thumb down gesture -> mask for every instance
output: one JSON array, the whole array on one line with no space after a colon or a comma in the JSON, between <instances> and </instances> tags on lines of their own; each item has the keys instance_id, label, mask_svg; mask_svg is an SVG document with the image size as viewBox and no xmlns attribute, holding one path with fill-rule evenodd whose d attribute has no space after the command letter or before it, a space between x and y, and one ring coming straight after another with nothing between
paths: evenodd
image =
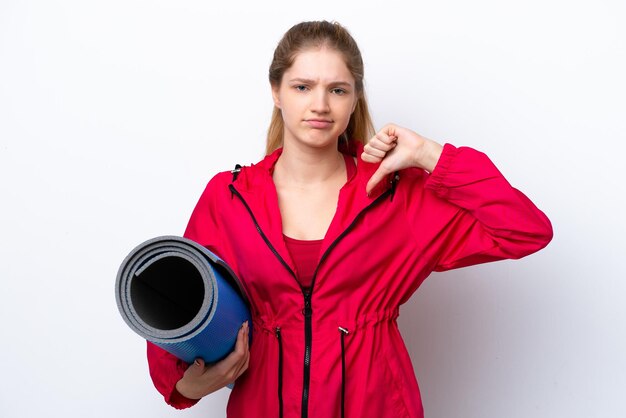
<instances>
[{"instance_id":1,"label":"thumb down gesture","mask_svg":"<svg viewBox=\"0 0 626 418\"><path fill-rule=\"evenodd\" d=\"M369 163L380 163L379 167L370 179L366 187L366 192L369 194L379 182L394 172L411 167L421 168L429 172L433 171L439 159L443 147L438 143L422 136L406 128L392 124L388 124L375 134L364 147L364 151L361 156L362 160Z\"/></svg>"}]
</instances>

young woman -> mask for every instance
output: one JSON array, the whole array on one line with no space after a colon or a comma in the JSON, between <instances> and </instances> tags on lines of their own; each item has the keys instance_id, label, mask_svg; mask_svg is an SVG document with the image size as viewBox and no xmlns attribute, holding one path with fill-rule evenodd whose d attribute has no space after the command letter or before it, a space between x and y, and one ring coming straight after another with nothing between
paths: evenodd
<instances>
[{"instance_id":1,"label":"young woman","mask_svg":"<svg viewBox=\"0 0 626 418\"><path fill-rule=\"evenodd\" d=\"M268 134L267 156L257 164L217 175L209 182L192 215L185 236L202 244L225 260L243 283L251 303L254 334L252 346L248 349L249 325L243 324L233 354L211 366L199 360L189 366L152 344L148 344L148 358L153 381L168 403L177 408L189 407L208 394L235 381L228 405L228 417L423 417L423 412L416 378L396 322L399 306L407 301L431 271L440 271L501 259L516 259L542 249L553 237L549 220L528 198L511 186L485 155L470 148L441 145L406 128L390 124L374 133L363 87L363 62L355 41L341 25L322 21L298 23L285 34L275 51L269 74L275 108Z\"/></svg>"}]
</instances>

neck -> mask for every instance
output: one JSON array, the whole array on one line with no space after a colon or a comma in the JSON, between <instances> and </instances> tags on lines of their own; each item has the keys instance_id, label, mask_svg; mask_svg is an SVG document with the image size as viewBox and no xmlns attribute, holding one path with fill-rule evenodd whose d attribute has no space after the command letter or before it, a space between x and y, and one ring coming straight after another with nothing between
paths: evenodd
<instances>
[{"instance_id":1,"label":"neck","mask_svg":"<svg viewBox=\"0 0 626 418\"><path fill-rule=\"evenodd\" d=\"M341 176L345 177L345 166L342 154L337 150L336 146L322 149L302 148L286 145L283 150L275 166L274 173L274 180L284 184L286 183L302 185L316 185L330 180L334 180L336 176Z\"/></svg>"}]
</instances>

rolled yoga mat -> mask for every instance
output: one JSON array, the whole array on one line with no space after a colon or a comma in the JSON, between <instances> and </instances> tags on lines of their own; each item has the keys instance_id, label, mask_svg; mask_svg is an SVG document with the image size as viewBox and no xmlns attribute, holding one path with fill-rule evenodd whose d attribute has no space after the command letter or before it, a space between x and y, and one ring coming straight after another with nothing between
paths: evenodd
<instances>
[{"instance_id":1,"label":"rolled yoga mat","mask_svg":"<svg viewBox=\"0 0 626 418\"><path fill-rule=\"evenodd\" d=\"M220 258L192 240L175 236L163 236L151 239L134 248L120 265L116 281L116 301L121 315L130 328L142 337L189 363L200 357L206 362L213 362L222 359L234 349L238 332L243 322L251 318L243 289L235 274Z\"/></svg>"}]
</instances>

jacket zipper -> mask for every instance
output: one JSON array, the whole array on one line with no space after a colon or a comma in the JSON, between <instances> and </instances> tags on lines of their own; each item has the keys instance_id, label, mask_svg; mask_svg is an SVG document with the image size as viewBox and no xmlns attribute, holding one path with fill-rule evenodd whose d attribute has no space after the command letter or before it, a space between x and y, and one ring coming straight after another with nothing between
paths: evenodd
<instances>
[{"instance_id":1,"label":"jacket zipper","mask_svg":"<svg viewBox=\"0 0 626 418\"><path fill-rule=\"evenodd\" d=\"M305 306L303 311L305 320L305 351L304 360L303 383L301 414L302 418L308 418L308 404L309 396L310 374L312 343L312 314L311 297L313 289L313 281L309 291L304 293L304 300Z\"/></svg>"},{"instance_id":2,"label":"jacket zipper","mask_svg":"<svg viewBox=\"0 0 626 418\"><path fill-rule=\"evenodd\" d=\"M300 288L304 298L304 307L303 312L305 320L305 353L304 358L303 385L301 415L302 418L308 418L308 407L310 383L310 374L312 343L312 307L311 300L316 278L319 268L330 252L337 244L352 228L358 219L368 210L387 197L392 192L391 188L387 190L379 196L371 203L360 211L354 219L348 226L329 246L322 256L314 272L311 285L306 291L297 279L296 275L290 267L275 249L260 227L251 209L243 197L231 183L229 186L230 191L239 198L250 215L257 230L268 247L296 281Z\"/></svg>"}]
</instances>

